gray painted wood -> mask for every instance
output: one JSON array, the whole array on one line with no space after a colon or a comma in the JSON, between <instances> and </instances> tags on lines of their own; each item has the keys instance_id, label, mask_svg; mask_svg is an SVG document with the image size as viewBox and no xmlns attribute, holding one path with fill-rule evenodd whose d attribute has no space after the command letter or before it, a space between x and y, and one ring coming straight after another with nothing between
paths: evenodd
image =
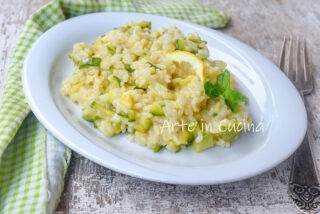
<instances>
[{"instance_id":1,"label":"gray painted wood","mask_svg":"<svg viewBox=\"0 0 320 214\"><path fill-rule=\"evenodd\" d=\"M298 213L287 193L288 181L291 164L291 157L270 171L246 180L227 184L207 186L183 186L162 184L145 181L118 173L102 167L75 153L74 152L66 178L65 189L56 213L191 213ZM320 146L319 142L320 132L320 113L319 100L320 90L319 86L320 70L320 3L316 0L301 1L297 0L271 0L267 1L251 0L228 1L222 0L212 1L208 0L197 0L207 6L211 6L227 12L232 18L229 26L221 31L242 41L254 48L272 61L276 63L279 55L281 43L284 35L294 34L307 37L309 59L311 67L315 74L315 89L313 94L307 97L307 101L309 109L310 128L312 132L311 143L317 161L318 169L320 165ZM29 15L50 0L11 0L1 2L0 11L0 95L3 91L9 60L12 54L19 30Z\"/></svg>"}]
</instances>

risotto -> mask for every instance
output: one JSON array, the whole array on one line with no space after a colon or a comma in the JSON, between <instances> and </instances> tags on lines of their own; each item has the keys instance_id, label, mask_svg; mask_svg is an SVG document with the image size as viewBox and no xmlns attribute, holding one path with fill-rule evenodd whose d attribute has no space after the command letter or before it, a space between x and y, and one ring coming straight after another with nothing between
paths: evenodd
<instances>
[{"instance_id":1,"label":"risotto","mask_svg":"<svg viewBox=\"0 0 320 214\"><path fill-rule=\"evenodd\" d=\"M247 98L239 92L233 89L238 86L227 69L223 61L212 61L208 59L209 53L205 43L196 32L185 36L177 27L161 28L155 31L151 31L151 22L143 21L136 23L132 21L99 37L93 44L79 43L74 45L73 52L70 56L74 63L73 74L63 81L61 92L81 107L83 120L91 121L93 126L109 137L122 133L128 133L129 140L147 146L156 152L163 148L176 152L193 144L194 152L200 152L216 145L223 147L228 146L240 133L239 129L232 129L228 127L242 127L244 122L250 122L250 117L245 106Z\"/></svg>"}]
</instances>

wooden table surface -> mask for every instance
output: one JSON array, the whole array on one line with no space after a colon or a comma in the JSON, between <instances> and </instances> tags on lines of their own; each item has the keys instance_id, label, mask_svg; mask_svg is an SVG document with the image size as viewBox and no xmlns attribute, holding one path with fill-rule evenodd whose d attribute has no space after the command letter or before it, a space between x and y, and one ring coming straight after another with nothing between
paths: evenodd
<instances>
[{"instance_id":1,"label":"wooden table surface","mask_svg":"<svg viewBox=\"0 0 320 214\"><path fill-rule=\"evenodd\" d=\"M270 171L246 180L227 184L202 186L188 186L170 185L150 182L124 175L102 167L73 152L70 166L66 178L65 189L56 212L76 213L193 213L298 213L287 193L288 181L292 157ZM297 0L271 0L267 1L251 0L241 0L235 1L217 0L213 2L209 0L198 0L206 5L220 9L228 13L233 18L228 27L220 31L244 42L254 48L273 62L277 63L282 40L285 35L293 34L306 37L311 68L315 74L315 89L313 94L307 97L308 106L310 110L309 114L312 143L318 167L320 167L320 146L319 141L320 131L319 127L320 117L319 97L320 93L319 85L320 57L320 4L318 0L301 1ZM2 94L5 83L10 57L13 53L14 48L18 33L28 16L41 6L45 4L50 0L12 0L8 1L2 0L0 7L0 94Z\"/></svg>"}]
</instances>

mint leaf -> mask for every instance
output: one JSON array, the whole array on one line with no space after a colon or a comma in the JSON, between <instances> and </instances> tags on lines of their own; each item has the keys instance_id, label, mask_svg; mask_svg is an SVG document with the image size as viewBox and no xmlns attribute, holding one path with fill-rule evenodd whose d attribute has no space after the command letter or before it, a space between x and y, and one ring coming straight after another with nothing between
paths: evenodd
<instances>
[{"instance_id":1,"label":"mint leaf","mask_svg":"<svg viewBox=\"0 0 320 214\"><path fill-rule=\"evenodd\" d=\"M217 78L217 83L219 83L219 88L221 93L222 93L226 90L230 88L230 73L226 68L223 73L219 74Z\"/></svg>"},{"instance_id":2,"label":"mint leaf","mask_svg":"<svg viewBox=\"0 0 320 214\"><path fill-rule=\"evenodd\" d=\"M207 78L208 79L205 79L204 87L205 91L205 94L210 97L213 98L215 98L219 96L220 94L219 89L219 85L217 81L215 84L213 84L209 81L211 80Z\"/></svg>"},{"instance_id":3,"label":"mint leaf","mask_svg":"<svg viewBox=\"0 0 320 214\"><path fill-rule=\"evenodd\" d=\"M225 100L226 105L230 108L232 112L237 112L238 108L238 103L230 101L231 100Z\"/></svg>"},{"instance_id":4,"label":"mint leaf","mask_svg":"<svg viewBox=\"0 0 320 214\"><path fill-rule=\"evenodd\" d=\"M230 89L228 89L224 91L223 94L222 94L225 99L225 101L227 105L232 111L232 112L236 112L238 108L238 103L241 102L247 102L247 98L244 95L237 91Z\"/></svg>"},{"instance_id":5,"label":"mint leaf","mask_svg":"<svg viewBox=\"0 0 320 214\"><path fill-rule=\"evenodd\" d=\"M229 89L227 89L227 90L223 92L223 97L228 100L233 100L235 102L247 102L247 98L242 94L239 92L235 90Z\"/></svg>"},{"instance_id":6,"label":"mint leaf","mask_svg":"<svg viewBox=\"0 0 320 214\"><path fill-rule=\"evenodd\" d=\"M216 83L212 84L208 78L205 81L204 86L205 92L209 97L214 98L218 97L221 95L224 97L226 105L233 111L231 112L236 112L238 109L238 104L241 102L247 102L247 98L244 95L237 91L230 89L230 72L226 69L225 68L224 72L218 75Z\"/></svg>"}]
</instances>

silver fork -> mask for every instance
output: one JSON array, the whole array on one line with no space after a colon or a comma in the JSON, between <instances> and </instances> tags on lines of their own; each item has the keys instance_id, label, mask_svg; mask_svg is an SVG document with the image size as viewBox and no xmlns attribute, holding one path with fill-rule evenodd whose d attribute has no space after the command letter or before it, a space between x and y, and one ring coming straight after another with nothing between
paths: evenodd
<instances>
[{"instance_id":1,"label":"silver fork","mask_svg":"<svg viewBox=\"0 0 320 214\"><path fill-rule=\"evenodd\" d=\"M320 185L318 173L313 157L309 142L309 134L308 131L301 145L295 153L292 166L289 185L289 193L297 208L303 213L317 213L320 209ZM311 93L313 89L313 84L311 71L308 68L306 44L305 38L303 41L302 50L300 47L300 38L296 39L296 53L294 57L293 39L291 35L288 40L285 36L283 43L279 65L280 69L284 72L293 83L299 92L304 102L304 96ZM287 61L285 58L286 52L286 44L289 39L289 56ZM294 61L296 61L296 65L294 70ZM288 66L284 66L288 60Z\"/></svg>"}]
</instances>

